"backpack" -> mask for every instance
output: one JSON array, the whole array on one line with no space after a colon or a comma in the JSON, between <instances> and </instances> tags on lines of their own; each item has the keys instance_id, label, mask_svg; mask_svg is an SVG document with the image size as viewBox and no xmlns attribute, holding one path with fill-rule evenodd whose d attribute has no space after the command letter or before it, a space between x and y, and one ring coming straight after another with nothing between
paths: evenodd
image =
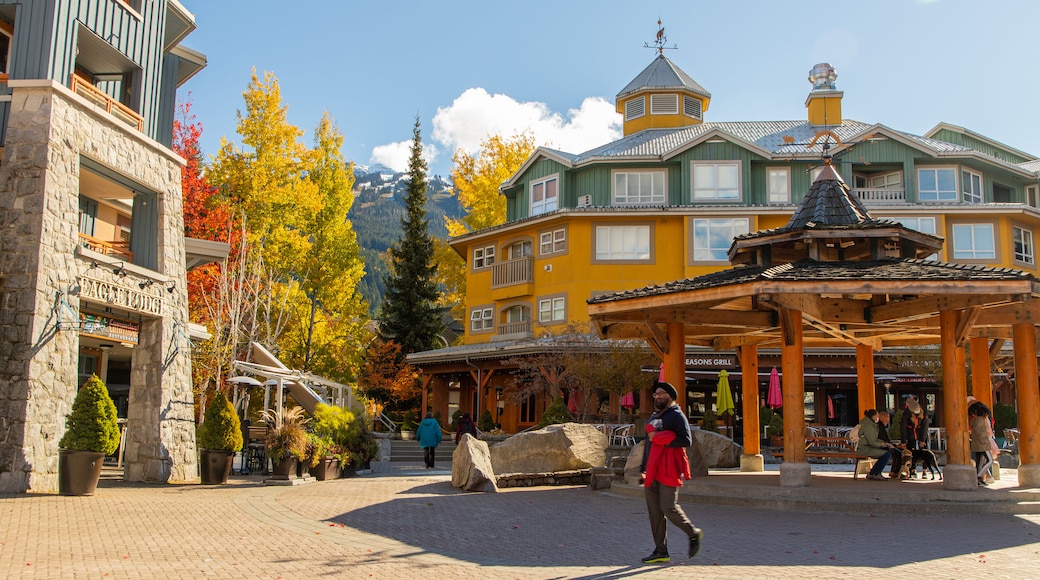
<instances>
[{"instance_id":1,"label":"backpack","mask_svg":"<svg viewBox=\"0 0 1040 580\"><path fill-rule=\"evenodd\" d=\"M848 437L849 441L854 445L852 446L857 446L860 439L860 435L861 425L858 424L849 432Z\"/></svg>"}]
</instances>

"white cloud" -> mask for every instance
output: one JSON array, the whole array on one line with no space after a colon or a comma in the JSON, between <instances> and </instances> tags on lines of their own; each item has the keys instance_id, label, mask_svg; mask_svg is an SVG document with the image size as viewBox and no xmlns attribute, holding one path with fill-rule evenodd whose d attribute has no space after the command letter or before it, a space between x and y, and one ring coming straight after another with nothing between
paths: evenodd
<instances>
[{"instance_id":1,"label":"white cloud","mask_svg":"<svg viewBox=\"0 0 1040 580\"><path fill-rule=\"evenodd\" d=\"M537 145L550 147L572 153L580 153L615 140L621 136L622 121L613 104L600 97L587 97L578 109L569 109L565 116L550 110L544 102L519 102L505 94L492 95L480 87L467 89L448 106L438 108L433 120L432 140L441 145L444 150L453 152L460 148L471 154L479 150L481 141L491 134L507 137L526 131L534 133ZM372 162L382 163L397 170L407 167L409 141L376 147L372 154Z\"/></svg>"},{"instance_id":2,"label":"white cloud","mask_svg":"<svg viewBox=\"0 0 1040 580\"><path fill-rule=\"evenodd\" d=\"M378 146L373 149L370 158L370 164L382 164L398 172L407 172L411 152L412 140L407 140ZM428 165L432 165L436 160L439 152L437 146L423 142L423 155Z\"/></svg>"}]
</instances>

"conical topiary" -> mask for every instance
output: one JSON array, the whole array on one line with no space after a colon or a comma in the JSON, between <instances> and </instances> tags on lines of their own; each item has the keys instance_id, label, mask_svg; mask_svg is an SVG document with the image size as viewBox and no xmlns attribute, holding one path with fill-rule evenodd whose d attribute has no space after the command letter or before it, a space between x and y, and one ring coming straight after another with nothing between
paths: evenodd
<instances>
[{"instance_id":1,"label":"conical topiary","mask_svg":"<svg viewBox=\"0 0 1040 580\"><path fill-rule=\"evenodd\" d=\"M70 450L99 452L109 456L118 448L120 437L117 419L117 410L104 384L95 374L81 387L75 398L71 412L66 418L67 429L59 443L59 447Z\"/></svg>"},{"instance_id":2,"label":"conical topiary","mask_svg":"<svg viewBox=\"0 0 1040 580\"><path fill-rule=\"evenodd\" d=\"M204 422L198 428L198 442L201 449L239 452L243 445L243 439L240 422L232 404L223 393L218 392L211 402L205 413Z\"/></svg>"}]
</instances>

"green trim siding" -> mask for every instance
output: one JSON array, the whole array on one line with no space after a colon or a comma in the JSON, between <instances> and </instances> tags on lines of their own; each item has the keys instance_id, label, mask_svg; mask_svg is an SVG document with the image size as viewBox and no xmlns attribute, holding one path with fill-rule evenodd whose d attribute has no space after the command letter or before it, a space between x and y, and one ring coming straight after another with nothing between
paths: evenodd
<instances>
[{"instance_id":1,"label":"green trim siding","mask_svg":"<svg viewBox=\"0 0 1040 580\"><path fill-rule=\"evenodd\" d=\"M764 161L763 157L728 141L723 143L702 143L682 153L677 157L681 170L680 193L681 201L678 205L749 205L753 202L748 199L752 197L749 187L753 183L751 175L753 163ZM737 202L722 202L692 203L692 172L691 161L739 161L741 169L741 199Z\"/></svg>"},{"instance_id":2,"label":"green trim siding","mask_svg":"<svg viewBox=\"0 0 1040 580\"><path fill-rule=\"evenodd\" d=\"M560 177L558 184L558 207L569 207L564 203L567 199L569 180L568 169L562 164L554 160L543 158L533 164L524 175L522 181L518 182L515 187L507 192L507 221L530 217L530 210L529 187L530 183L558 173ZM574 204L572 200L569 206L573 208Z\"/></svg>"},{"instance_id":3,"label":"green trim siding","mask_svg":"<svg viewBox=\"0 0 1040 580\"><path fill-rule=\"evenodd\" d=\"M990 143L959 132L948 129L941 129L932 138L938 140L971 148L979 152L1016 164L1034 160L1031 158L1025 157L1007 149L997 147Z\"/></svg>"}]
</instances>

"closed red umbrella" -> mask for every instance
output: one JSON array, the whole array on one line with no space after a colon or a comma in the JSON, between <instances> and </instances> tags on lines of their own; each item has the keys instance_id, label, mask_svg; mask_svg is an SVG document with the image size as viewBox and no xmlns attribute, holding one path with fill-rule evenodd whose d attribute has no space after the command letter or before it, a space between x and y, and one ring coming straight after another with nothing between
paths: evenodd
<instances>
[{"instance_id":1,"label":"closed red umbrella","mask_svg":"<svg viewBox=\"0 0 1040 580\"><path fill-rule=\"evenodd\" d=\"M774 409L779 408L783 405L779 373L775 367L773 367L770 374L769 385L767 397L767 406Z\"/></svg>"},{"instance_id":2,"label":"closed red umbrella","mask_svg":"<svg viewBox=\"0 0 1040 580\"><path fill-rule=\"evenodd\" d=\"M620 403L621 407L626 408L634 408L635 405L633 392L629 391L622 396Z\"/></svg>"},{"instance_id":3,"label":"closed red umbrella","mask_svg":"<svg viewBox=\"0 0 1040 580\"><path fill-rule=\"evenodd\" d=\"M828 413L828 419L833 420L835 416L834 409L833 399L829 396L827 397Z\"/></svg>"},{"instance_id":4,"label":"closed red umbrella","mask_svg":"<svg viewBox=\"0 0 1040 580\"><path fill-rule=\"evenodd\" d=\"M661 363L660 368L658 380L658 382L665 382L665 376L664 367L663 363Z\"/></svg>"},{"instance_id":5,"label":"closed red umbrella","mask_svg":"<svg viewBox=\"0 0 1040 580\"><path fill-rule=\"evenodd\" d=\"M571 390L568 399L568 410L572 413L577 413L578 410L576 398L576 390Z\"/></svg>"}]
</instances>

